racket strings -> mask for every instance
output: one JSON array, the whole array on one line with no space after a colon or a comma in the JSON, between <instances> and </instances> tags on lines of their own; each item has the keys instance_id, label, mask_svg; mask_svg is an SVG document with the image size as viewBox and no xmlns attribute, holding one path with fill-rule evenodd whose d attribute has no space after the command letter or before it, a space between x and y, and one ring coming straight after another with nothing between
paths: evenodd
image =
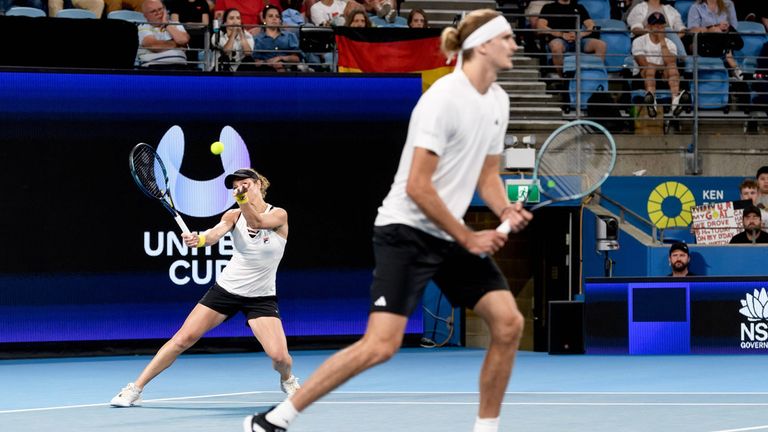
<instances>
[{"instance_id":1,"label":"racket strings","mask_svg":"<svg viewBox=\"0 0 768 432\"><path fill-rule=\"evenodd\" d=\"M157 198L162 198L165 194L165 177L164 170L156 153L151 147L142 145L136 148L132 155L132 165L134 169L135 176L144 190L149 194Z\"/></svg>"},{"instance_id":2,"label":"racket strings","mask_svg":"<svg viewBox=\"0 0 768 432\"><path fill-rule=\"evenodd\" d=\"M593 191L611 171L613 162L614 147L610 139L600 130L584 124L579 124L564 129L551 139L544 149L539 160L538 170L537 174L540 180L542 195L550 199L555 199L567 197L575 197Z\"/></svg>"}]
</instances>

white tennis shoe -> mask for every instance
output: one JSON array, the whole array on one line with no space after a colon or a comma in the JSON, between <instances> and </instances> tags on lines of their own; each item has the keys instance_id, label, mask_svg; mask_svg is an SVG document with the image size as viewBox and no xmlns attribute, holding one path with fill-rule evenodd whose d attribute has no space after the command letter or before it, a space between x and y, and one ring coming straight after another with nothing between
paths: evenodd
<instances>
[{"instance_id":1,"label":"white tennis shoe","mask_svg":"<svg viewBox=\"0 0 768 432\"><path fill-rule=\"evenodd\" d=\"M281 390L289 396L291 396L301 387L299 383L298 378L292 375L286 380L281 380L280 386Z\"/></svg>"},{"instance_id":2,"label":"white tennis shoe","mask_svg":"<svg viewBox=\"0 0 768 432\"><path fill-rule=\"evenodd\" d=\"M116 407L125 407L138 406L142 403L141 397L142 389L140 389L133 383L129 383L111 400L110 405Z\"/></svg>"}]
</instances>

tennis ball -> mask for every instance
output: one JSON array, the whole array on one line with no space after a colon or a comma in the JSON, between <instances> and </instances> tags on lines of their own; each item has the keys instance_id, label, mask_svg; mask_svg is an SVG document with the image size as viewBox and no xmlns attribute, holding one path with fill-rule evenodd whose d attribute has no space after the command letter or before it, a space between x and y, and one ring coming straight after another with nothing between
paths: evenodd
<instances>
[{"instance_id":1,"label":"tennis ball","mask_svg":"<svg viewBox=\"0 0 768 432\"><path fill-rule=\"evenodd\" d=\"M211 144L210 149L211 153L215 154L213 155L218 155L222 153L224 149L224 145L221 141L216 141Z\"/></svg>"},{"instance_id":2,"label":"tennis ball","mask_svg":"<svg viewBox=\"0 0 768 432\"><path fill-rule=\"evenodd\" d=\"M547 187L549 188L553 188L556 184L554 180L548 180L547 183Z\"/></svg>"}]
</instances>

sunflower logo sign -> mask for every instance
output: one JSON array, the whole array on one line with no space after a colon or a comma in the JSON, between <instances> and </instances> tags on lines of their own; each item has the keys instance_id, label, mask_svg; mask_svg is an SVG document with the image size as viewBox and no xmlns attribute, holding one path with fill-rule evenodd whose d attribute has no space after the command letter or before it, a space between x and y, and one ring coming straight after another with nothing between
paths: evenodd
<instances>
[{"instance_id":1,"label":"sunflower logo sign","mask_svg":"<svg viewBox=\"0 0 768 432\"><path fill-rule=\"evenodd\" d=\"M687 186L681 183L674 181L668 181L658 185L651 193L648 198L647 207L648 215L651 221L659 228L686 227L692 222L691 210L696 204L694 196Z\"/></svg>"},{"instance_id":2,"label":"sunflower logo sign","mask_svg":"<svg viewBox=\"0 0 768 432\"><path fill-rule=\"evenodd\" d=\"M741 349L768 349L768 317L768 293L764 286L760 290L754 289L753 293L747 293L745 299L741 299L740 301L742 308L738 311L749 320L747 323L741 323Z\"/></svg>"}]
</instances>

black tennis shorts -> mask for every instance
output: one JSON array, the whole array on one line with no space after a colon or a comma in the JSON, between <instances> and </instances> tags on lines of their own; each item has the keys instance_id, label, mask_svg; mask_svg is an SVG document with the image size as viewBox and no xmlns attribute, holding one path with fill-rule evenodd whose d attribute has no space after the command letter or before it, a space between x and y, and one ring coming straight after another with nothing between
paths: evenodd
<instances>
[{"instance_id":1,"label":"black tennis shorts","mask_svg":"<svg viewBox=\"0 0 768 432\"><path fill-rule=\"evenodd\" d=\"M374 227L373 244L376 263L371 290L371 312L384 311L406 316L410 315L420 303L427 283L432 279L454 307L464 307L472 309L486 293L496 290L510 290L506 279L492 259L480 257L471 253L455 242L443 240L406 225L398 224Z\"/></svg>"},{"instance_id":2,"label":"black tennis shorts","mask_svg":"<svg viewBox=\"0 0 768 432\"><path fill-rule=\"evenodd\" d=\"M207 292L199 302L199 303L227 316L227 320L239 312L243 312L247 320L262 317L271 317L280 318L278 305L276 296L252 297L245 297L230 293L215 283Z\"/></svg>"}]
</instances>

